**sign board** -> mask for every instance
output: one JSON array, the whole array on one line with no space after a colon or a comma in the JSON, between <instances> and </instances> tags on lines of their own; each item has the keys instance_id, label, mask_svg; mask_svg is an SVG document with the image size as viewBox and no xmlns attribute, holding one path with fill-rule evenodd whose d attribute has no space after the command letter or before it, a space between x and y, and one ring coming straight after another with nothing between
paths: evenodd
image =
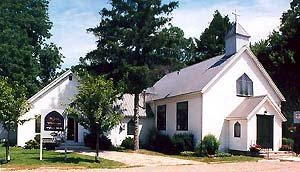
<instances>
[{"instance_id":1,"label":"sign board","mask_svg":"<svg viewBox=\"0 0 300 172\"><path fill-rule=\"evenodd\" d=\"M296 111L295 113L294 111L294 123L296 124L300 124L300 111Z\"/></svg>"},{"instance_id":2,"label":"sign board","mask_svg":"<svg viewBox=\"0 0 300 172\"><path fill-rule=\"evenodd\" d=\"M47 131L64 131L64 119L62 115L61 115L57 112L53 111L46 115L44 122L44 130Z\"/></svg>"}]
</instances>

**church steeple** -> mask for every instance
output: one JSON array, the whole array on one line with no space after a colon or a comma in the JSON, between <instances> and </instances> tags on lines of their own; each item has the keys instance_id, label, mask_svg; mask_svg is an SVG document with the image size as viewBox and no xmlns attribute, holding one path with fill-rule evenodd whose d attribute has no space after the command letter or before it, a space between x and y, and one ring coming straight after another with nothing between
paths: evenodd
<instances>
[{"instance_id":1,"label":"church steeple","mask_svg":"<svg viewBox=\"0 0 300 172\"><path fill-rule=\"evenodd\" d=\"M244 46L249 46L249 38L251 37L247 32L239 23L235 23L229 32L226 34L225 39L225 49L226 55L231 55L235 53L241 48Z\"/></svg>"}]
</instances>

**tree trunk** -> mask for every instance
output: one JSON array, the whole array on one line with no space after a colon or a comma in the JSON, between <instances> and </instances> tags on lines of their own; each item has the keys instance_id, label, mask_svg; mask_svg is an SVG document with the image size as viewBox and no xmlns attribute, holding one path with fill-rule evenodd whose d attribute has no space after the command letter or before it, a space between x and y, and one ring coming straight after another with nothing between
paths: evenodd
<instances>
[{"instance_id":1,"label":"tree trunk","mask_svg":"<svg viewBox=\"0 0 300 172\"><path fill-rule=\"evenodd\" d=\"M135 126L134 137L134 151L138 151L139 149L139 94L134 94L134 122Z\"/></svg>"},{"instance_id":2,"label":"tree trunk","mask_svg":"<svg viewBox=\"0 0 300 172\"><path fill-rule=\"evenodd\" d=\"M10 162L10 148L9 150L10 144L10 139L9 135L10 133L8 129L7 134L7 138L6 151L6 159L7 163Z\"/></svg>"},{"instance_id":3,"label":"tree trunk","mask_svg":"<svg viewBox=\"0 0 300 172\"><path fill-rule=\"evenodd\" d=\"M100 162L99 153L99 125L100 124L96 123L96 153L95 160L98 164Z\"/></svg>"}]
</instances>

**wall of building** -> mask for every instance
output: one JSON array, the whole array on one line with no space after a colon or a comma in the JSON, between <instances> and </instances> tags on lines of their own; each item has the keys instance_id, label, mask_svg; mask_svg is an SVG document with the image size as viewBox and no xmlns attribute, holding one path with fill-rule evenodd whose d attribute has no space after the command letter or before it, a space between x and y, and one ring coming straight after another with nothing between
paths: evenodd
<instances>
[{"instance_id":1,"label":"wall of building","mask_svg":"<svg viewBox=\"0 0 300 172\"><path fill-rule=\"evenodd\" d=\"M245 151L248 149L247 134L248 129L247 124L247 120L230 120L229 122L228 120L229 126L229 133L228 131L229 139L229 144L228 146L230 150L234 150ZM234 137L234 124L237 122L239 122L241 126L241 137ZM251 130L253 129L252 127Z\"/></svg>"},{"instance_id":2,"label":"wall of building","mask_svg":"<svg viewBox=\"0 0 300 172\"><path fill-rule=\"evenodd\" d=\"M33 102L32 101L31 110L22 116L22 119L30 120L21 125L18 126L17 139L17 146L24 146L27 141L32 139L36 136L35 129L35 119L37 115L41 115L41 122L42 138L51 138L52 131L44 131L44 119L46 115L52 111L56 111L62 115L67 105L73 101L74 97L77 93L77 87L79 84L78 80L73 76L71 81L67 76L44 94ZM79 128L79 140L83 142L83 132Z\"/></svg>"},{"instance_id":3,"label":"wall of building","mask_svg":"<svg viewBox=\"0 0 300 172\"><path fill-rule=\"evenodd\" d=\"M213 83L203 95L203 136L209 134L213 134L220 140L221 144L220 149L222 150L226 150L229 148L228 129L227 122L223 120L246 98L240 97L236 95L236 81L239 77L245 73L248 75L253 82L254 96L268 95L273 102L280 106L280 100L271 87L263 75L256 66L254 62L246 52L243 52L239 59L238 59Z\"/></svg>"},{"instance_id":4,"label":"wall of building","mask_svg":"<svg viewBox=\"0 0 300 172\"><path fill-rule=\"evenodd\" d=\"M256 143L257 137L257 118L256 114L264 114L266 110L266 115L274 115L273 135L273 147L275 151L278 151L282 144L282 120L272 106L267 102L265 102L261 108L255 112L253 114L251 118L249 119L248 124L248 132L247 130L248 136L248 144L246 145L251 145ZM248 148L249 151L249 146Z\"/></svg>"},{"instance_id":5,"label":"wall of building","mask_svg":"<svg viewBox=\"0 0 300 172\"><path fill-rule=\"evenodd\" d=\"M191 94L178 96L156 101L154 103L155 123L155 127L157 127L157 121L156 112L157 106L162 105L166 105L166 130L161 132L171 136L178 133L191 133L194 135L195 143L197 144L200 142L201 138L201 130L202 123L201 125L202 104L202 97L200 93L193 93ZM177 131L176 128L176 110L177 102L182 102L184 101L188 101L188 131Z\"/></svg>"},{"instance_id":6,"label":"wall of building","mask_svg":"<svg viewBox=\"0 0 300 172\"><path fill-rule=\"evenodd\" d=\"M115 127L109 132L107 134L108 138L111 139L113 145L117 146L121 145L122 141L127 137L129 137L133 138L133 135L127 135L127 123L134 117L125 117L120 124ZM153 128L154 126L154 119L152 118L145 117L141 117L139 123L140 121L139 130L140 144L145 145L147 141L149 133Z\"/></svg>"}]
</instances>

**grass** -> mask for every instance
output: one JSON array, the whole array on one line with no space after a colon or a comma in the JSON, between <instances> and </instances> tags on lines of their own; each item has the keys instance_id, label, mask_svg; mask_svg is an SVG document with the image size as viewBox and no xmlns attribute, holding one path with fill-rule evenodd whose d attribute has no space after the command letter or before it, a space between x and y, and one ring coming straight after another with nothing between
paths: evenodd
<instances>
[{"instance_id":1,"label":"grass","mask_svg":"<svg viewBox=\"0 0 300 172\"><path fill-rule=\"evenodd\" d=\"M206 157L188 156L176 155L168 155L161 153L144 149L140 149L138 153L142 154L160 156L164 156L176 158L186 160L190 160L202 162L209 163L230 163L247 162L251 162L259 160L263 158L256 157L246 156L240 156L222 157L216 157L212 158ZM133 153L133 151L131 150L121 150L122 152L126 152Z\"/></svg>"},{"instance_id":2,"label":"grass","mask_svg":"<svg viewBox=\"0 0 300 172\"><path fill-rule=\"evenodd\" d=\"M74 153L68 153L68 159L66 163L64 160L64 154L51 151L43 151L43 159L41 162L39 159L39 150L28 150L21 148L15 147L11 147L11 162L5 164L5 147L0 146L0 168L24 169L33 169L42 167L51 168L53 167L58 168L68 169L73 168L71 169L78 168L114 168L125 167L125 164L111 160L101 159L99 164L94 161L94 157L90 156L81 155Z\"/></svg>"}]
</instances>

